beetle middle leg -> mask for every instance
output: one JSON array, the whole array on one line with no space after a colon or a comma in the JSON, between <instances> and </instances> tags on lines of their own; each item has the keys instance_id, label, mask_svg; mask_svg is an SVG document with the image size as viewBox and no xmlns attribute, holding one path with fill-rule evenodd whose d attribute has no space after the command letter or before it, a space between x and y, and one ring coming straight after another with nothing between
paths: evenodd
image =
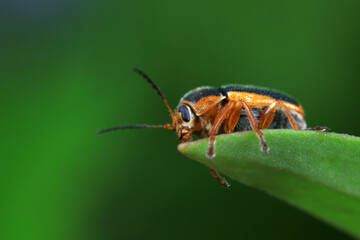
<instances>
[{"instance_id":1,"label":"beetle middle leg","mask_svg":"<svg viewBox=\"0 0 360 240\"><path fill-rule=\"evenodd\" d=\"M267 146L263 132L259 129L257 121L248 105L244 102L242 102L243 105L248 117L250 123L252 128L258 136L260 138L261 144L261 148L263 152L267 155L268 155L269 151L269 147Z\"/></svg>"},{"instance_id":2,"label":"beetle middle leg","mask_svg":"<svg viewBox=\"0 0 360 240\"><path fill-rule=\"evenodd\" d=\"M259 128L262 129L268 129L271 124L274 118L277 108L277 103L276 101L271 104L263 111L259 120Z\"/></svg>"},{"instance_id":3,"label":"beetle middle leg","mask_svg":"<svg viewBox=\"0 0 360 240\"><path fill-rule=\"evenodd\" d=\"M224 125L224 132L226 133L230 133L234 132L234 130L240 118L241 113L243 106L242 102L237 102L234 107L227 120Z\"/></svg>"}]
</instances>

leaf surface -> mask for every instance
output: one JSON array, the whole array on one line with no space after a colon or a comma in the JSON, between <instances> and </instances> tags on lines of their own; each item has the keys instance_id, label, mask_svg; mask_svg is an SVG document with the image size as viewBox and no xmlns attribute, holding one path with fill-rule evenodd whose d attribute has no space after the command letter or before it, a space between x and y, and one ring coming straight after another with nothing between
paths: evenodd
<instances>
[{"instance_id":1,"label":"leaf surface","mask_svg":"<svg viewBox=\"0 0 360 240\"><path fill-rule=\"evenodd\" d=\"M264 134L270 150L269 155L265 155L260 149L259 140L254 132L245 132L230 134L218 135L216 139L215 148L216 155L213 160L209 160L205 157L210 140L206 139L180 144L178 148L183 154L205 165L216 169L221 173L235 180L264 191L309 213L355 236L360 237L360 138L340 134L309 131L279 130L265 130Z\"/></svg>"}]
</instances>

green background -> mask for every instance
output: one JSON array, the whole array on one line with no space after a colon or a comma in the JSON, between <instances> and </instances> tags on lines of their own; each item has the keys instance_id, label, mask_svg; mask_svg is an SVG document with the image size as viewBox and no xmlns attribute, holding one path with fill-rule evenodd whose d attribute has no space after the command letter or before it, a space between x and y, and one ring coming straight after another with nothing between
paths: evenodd
<instances>
[{"instance_id":1,"label":"green background","mask_svg":"<svg viewBox=\"0 0 360 240\"><path fill-rule=\"evenodd\" d=\"M328 126L335 132L360 135L358 106L360 85L360 1L354 1L195 1L116 1L4 0L0 6L0 63L1 99L0 239L268 239L336 239L348 237L337 230L290 206L254 189L233 181L231 189L226 189L213 180L205 167L181 155L176 148L178 141L173 132L155 129L121 131L95 136L97 130L114 125L129 124L162 124L170 121L168 114L154 90L139 76L132 72L133 67L139 67L151 76L167 96L170 105L175 108L179 100L188 90L203 85L218 86L231 83L250 84L278 89L294 96L303 104L309 126Z\"/></svg>"}]
</instances>

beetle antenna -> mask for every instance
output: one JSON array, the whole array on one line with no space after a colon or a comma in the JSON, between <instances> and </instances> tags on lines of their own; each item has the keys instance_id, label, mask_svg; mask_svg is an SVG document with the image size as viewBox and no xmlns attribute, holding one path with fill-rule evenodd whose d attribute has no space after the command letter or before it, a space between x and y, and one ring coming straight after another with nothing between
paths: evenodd
<instances>
[{"instance_id":1,"label":"beetle antenna","mask_svg":"<svg viewBox=\"0 0 360 240\"><path fill-rule=\"evenodd\" d=\"M159 87L153 82L151 78L138 68L134 68L133 70L138 73L150 83L152 87L156 90L158 94L161 98L165 105L165 106L169 112L172 119L173 119L174 121L175 117L169 105L168 104L166 99L164 95L161 91Z\"/></svg>"},{"instance_id":2,"label":"beetle antenna","mask_svg":"<svg viewBox=\"0 0 360 240\"><path fill-rule=\"evenodd\" d=\"M112 127L104 129L101 130L97 132L97 134L101 134L107 132L113 131L121 129L129 129L152 128L162 128L170 130L172 130L175 128L171 125L173 124L168 124L164 125L136 125L118 126Z\"/></svg>"}]
</instances>

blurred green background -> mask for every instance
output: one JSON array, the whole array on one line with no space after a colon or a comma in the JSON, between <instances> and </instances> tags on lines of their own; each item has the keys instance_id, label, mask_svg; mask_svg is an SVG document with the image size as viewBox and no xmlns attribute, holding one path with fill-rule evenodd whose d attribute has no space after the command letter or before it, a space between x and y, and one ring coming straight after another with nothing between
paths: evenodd
<instances>
[{"instance_id":1,"label":"blurred green background","mask_svg":"<svg viewBox=\"0 0 360 240\"><path fill-rule=\"evenodd\" d=\"M134 66L139 67L151 76L164 92L173 108L188 90L203 85L218 86L231 83L250 84L278 89L292 95L303 103L309 126L328 126L335 132L360 136L358 103L360 99L360 26L360 1L211 1L144 1L4 0L0 6L1 127L0 206L0 239L265 239L330 239L349 238L345 234L266 194L233 181L231 189L225 189L213 179L205 167L181 155L176 149L178 142L173 132L157 129L121 131L95 136L97 130L115 125L128 124L162 124L170 121L168 114L154 90L139 76L131 71Z\"/></svg>"}]
</instances>

